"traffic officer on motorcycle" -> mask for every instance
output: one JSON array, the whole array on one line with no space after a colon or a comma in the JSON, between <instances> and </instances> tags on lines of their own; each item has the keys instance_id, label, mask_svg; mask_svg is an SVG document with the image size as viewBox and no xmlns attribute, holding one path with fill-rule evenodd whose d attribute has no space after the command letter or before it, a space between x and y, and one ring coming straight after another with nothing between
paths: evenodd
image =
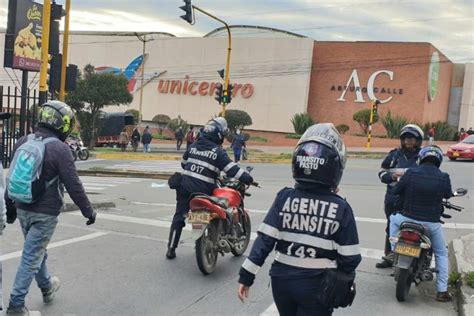
<instances>
[{"instance_id":1,"label":"traffic officer on motorcycle","mask_svg":"<svg viewBox=\"0 0 474 316\"><path fill-rule=\"evenodd\" d=\"M441 164L443 159L443 151L437 146L433 145L429 145L420 150L418 157L419 166L408 170L395 187L394 193L398 195L403 203L401 211L395 214L390 217L390 236L397 237L399 232L401 223L406 221L418 223L428 229L436 262L437 277L436 284L438 292L436 298L437 301L446 302L452 299L448 291L448 250L440 220L441 216L443 212L442 199L447 199L453 196L450 178L448 174L439 170Z\"/></svg>"},{"instance_id":2,"label":"traffic officer on motorcycle","mask_svg":"<svg viewBox=\"0 0 474 316\"><path fill-rule=\"evenodd\" d=\"M418 153L421 147L424 135L423 131L419 126L412 124L408 124L401 129L400 136L400 148L391 150L383 161L379 173L379 177L382 183L388 184L387 186L384 203L384 209L387 220L385 242L384 252L385 256L382 257L382 261L376 264L376 268L388 268L393 266L393 255L389 240L390 215L394 213L400 209L397 196L394 192L394 187L399 179L404 173L407 168L415 167L417 164Z\"/></svg>"},{"instance_id":3,"label":"traffic officer on motorcycle","mask_svg":"<svg viewBox=\"0 0 474 316\"><path fill-rule=\"evenodd\" d=\"M204 127L200 138L190 146L183 155L183 159L181 164L184 171L174 182L173 186L176 190L176 209L170 230L169 236L168 249L166 255L167 259L173 259L177 256L175 251L178 245L183 227L185 226L185 219L189 209L190 194L197 193L212 195L213 190L217 187L216 180L220 175L222 170L230 177L236 178L245 184L249 184L253 183L253 178L249 173L242 169L235 163L231 161L226 152L221 146L224 140L228 129L226 119L219 117L209 121Z\"/></svg>"},{"instance_id":4,"label":"traffic officer on motorcycle","mask_svg":"<svg viewBox=\"0 0 474 316\"><path fill-rule=\"evenodd\" d=\"M334 289L333 285L338 283L337 279L328 278L335 273L349 275L351 286L355 276L355 270L361 260L357 230L353 212L347 201L335 193L342 176L346 160L346 151L342 138L331 123L323 123L311 126L300 139L294 152L292 163L293 177L296 183L294 188L284 188L278 194L258 231L258 236L248 257L244 262L240 270L238 296L242 301L248 297L250 287L268 255L275 248L276 256L271 268L272 288L273 296L280 315L331 315L334 307L344 306L331 304L336 300L345 300L350 286Z\"/></svg>"}]
</instances>

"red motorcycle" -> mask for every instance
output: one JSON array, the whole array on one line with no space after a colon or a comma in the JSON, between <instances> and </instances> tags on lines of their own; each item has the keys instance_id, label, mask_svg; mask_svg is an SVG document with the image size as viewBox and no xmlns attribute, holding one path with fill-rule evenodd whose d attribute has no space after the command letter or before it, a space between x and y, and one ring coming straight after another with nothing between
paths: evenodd
<instances>
[{"instance_id":1,"label":"red motorcycle","mask_svg":"<svg viewBox=\"0 0 474 316\"><path fill-rule=\"evenodd\" d=\"M215 270L218 254L223 255L230 252L235 256L241 256L245 251L249 245L251 234L251 222L248 212L244 207L244 197L251 196L247 191L250 186L246 185L235 179L219 180L219 187L214 190L212 196L201 194L197 194L193 196L190 202L190 211L188 215L188 221L192 226L192 234L195 241L195 247L197 264L201 272L206 275L210 274ZM253 183L252 185L259 187L257 183ZM251 171L250 167L246 170Z\"/></svg>"}]
</instances>

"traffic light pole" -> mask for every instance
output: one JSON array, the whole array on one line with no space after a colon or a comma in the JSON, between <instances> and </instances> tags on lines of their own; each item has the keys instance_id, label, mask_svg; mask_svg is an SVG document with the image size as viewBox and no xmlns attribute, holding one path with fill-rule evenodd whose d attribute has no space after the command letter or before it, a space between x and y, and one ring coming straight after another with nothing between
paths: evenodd
<instances>
[{"instance_id":1,"label":"traffic light pole","mask_svg":"<svg viewBox=\"0 0 474 316\"><path fill-rule=\"evenodd\" d=\"M40 69L39 96L39 104L41 105L47 101L47 93L48 89L47 84L47 73L49 58L49 39L50 27L51 5L51 0L44 0L43 11L43 21L42 40L41 65Z\"/></svg>"},{"instance_id":2,"label":"traffic light pole","mask_svg":"<svg viewBox=\"0 0 474 316\"><path fill-rule=\"evenodd\" d=\"M60 85L59 100L64 102L65 100L66 73L66 70L68 58L68 45L69 33L70 11L70 0L66 0L66 11L65 24L65 28L63 36L63 53L61 69L61 78Z\"/></svg>"},{"instance_id":3,"label":"traffic light pole","mask_svg":"<svg viewBox=\"0 0 474 316\"><path fill-rule=\"evenodd\" d=\"M367 149L371 150L371 141L372 127L373 121L374 123L375 116L377 113L377 108L380 103L380 101L376 100L374 101L372 101L372 107L370 113L370 119L369 123L368 132Z\"/></svg>"},{"instance_id":4,"label":"traffic light pole","mask_svg":"<svg viewBox=\"0 0 474 316\"><path fill-rule=\"evenodd\" d=\"M228 88L229 84L230 61L231 57L232 44L230 28L226 22L203 10L193 5L192 7L196 10L220 22L225 25L226 28L228 33L228 45L226 63L225 74L223 91L224 99L227 99ZM222 117L225 117L225 109L226 103L222 102L224 103L221 103L222 107L221 113Z\"/></svg>"}]
</instances>

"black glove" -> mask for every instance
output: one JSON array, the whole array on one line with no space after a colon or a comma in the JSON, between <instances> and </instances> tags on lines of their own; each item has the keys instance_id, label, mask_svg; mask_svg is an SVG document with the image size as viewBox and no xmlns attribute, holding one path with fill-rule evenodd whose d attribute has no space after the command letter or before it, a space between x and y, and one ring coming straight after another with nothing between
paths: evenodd
<instances>
[{"instance_id":1,"label":"black glove","mask_svg":"<svg viewBox=\"0 0 474 316\"><path fill-rule=\"evenodd\" d=\"M7 223L9 224L13 224L15 221L17 217L17 210L15 206L13 205L9 206L7 202L6 208L7 210L6 214L7 218Z\"/></svg>"},{"instance_id":2,"label":"black glove","mask_svg":"<svg viewBox=\"0 0 474 316\"><path fill-rule=\"evenodd\" d=\"M94 224L96 219L97 214L94 210L92 214L89 218L88 216L88 222L87 220L86 225L90 225Z\"/></svg>"}]
</instances>

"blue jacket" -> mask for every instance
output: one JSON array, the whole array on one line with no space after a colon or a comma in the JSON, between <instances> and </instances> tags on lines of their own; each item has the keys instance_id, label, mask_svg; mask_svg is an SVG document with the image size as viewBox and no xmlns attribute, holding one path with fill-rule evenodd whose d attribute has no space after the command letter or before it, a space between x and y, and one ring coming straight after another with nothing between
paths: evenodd
<instances>
[{"instance_id":1,"label":"blue jacket","mask_svg":"<svg viewBox=\"0 0 474 316\"><path fill-rule=\"evenodd\" d=\"M392 175L397 168L403 169L415 167L417 166L417 162L418 150L413 152L405 151L402 149L393 149L384 159L381 165L381 169L379 172L379 177L382 183L387 184L387 188L384 202L393 206L398 202L398 198L394 192L394 188L397 182L396 180L393 180Z\"/></svg>"},{"instance_id":2,"label":"blue jacket","mask_svg":"<svg viewBox=\"0 0 474 316\"><path fill-rule=\"evenodd\" d=\"M276 256L270 272L271 277L282 278L305 278L317 275L329 268L335 268L348 272L353 272L361 261L357 229L352 209L346 200L327 189L309 190L297 185L296 188L285 188L280 191L261 225L258 230L258 236L247 259L243 263L239 273L239 282L248 286L252 285L256 274L263 265L271 250L276 249Z\"/></svg>"},{"instance_id":3,"label":"blue jacket","mask_svg":"<svg viewBox=\"0 0 474 316\"><path fill-rule=\"evenodd\" d=\"M231 161L224 149L208 139L201 137L190 146L183 155L182 166L184 170L180 186L190 193L198 192L210 195L216 186L216 180L219 176L222 170L230 177L236 178L242 182L248 184L252 183L253 179L249 173L242 169L235 163Z\"/></svg>"},{"instance_id":4,"label":"blue jacket","mask_svg":"<svg viewBox=\"0 0 474 316\"><path fill-rule=\"evenodd\" d=\"M243 135L235 134L231 145L231 148L236 149L240 149L244 147L245 147L245 139Z\"/></svg>"},{"instance_id":5,"label":"blue jacket","mask_svg":"<svg viewBox=\"0 0 474 316\"><path fill-rule=\"evenodd\" d=\"M439 170L434 164L426 163L418 167L409 169L395 187L395 194L399 195L403 205L402 213L407 217L420 221L439 222L443 209L441 202L443 198L448 198L452 197L452 191L450 179L448 174Z\"/></svg>"}]
</instances>

